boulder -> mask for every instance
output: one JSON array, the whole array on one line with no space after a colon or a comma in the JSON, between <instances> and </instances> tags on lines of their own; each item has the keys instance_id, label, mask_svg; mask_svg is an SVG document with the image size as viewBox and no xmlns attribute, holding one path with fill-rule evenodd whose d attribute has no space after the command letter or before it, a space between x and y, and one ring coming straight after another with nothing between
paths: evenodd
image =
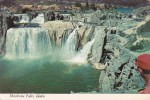
<instances>
[{"instance_id":1,"label":"boulder","mask_svg":"<svg viewBox=\"0 0 150 100\"><path fill-rule=\"evenodd\" d=\"M93 66L93 68L100 70L102 70L106 69L107 64L103 65L105 64L98 63L94 63Z\"/></svg>"}]
</instances>

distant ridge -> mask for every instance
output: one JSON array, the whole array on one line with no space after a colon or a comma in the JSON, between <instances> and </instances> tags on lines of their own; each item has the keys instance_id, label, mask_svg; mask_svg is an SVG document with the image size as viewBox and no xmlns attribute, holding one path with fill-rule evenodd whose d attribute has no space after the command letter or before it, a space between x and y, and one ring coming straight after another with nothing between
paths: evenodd
<instances>
[{"instance_id":1,"label":"distant ridge","mask_svg":"<svg viewBox=\"0 0 150 100\"><path fill-rule=\"evenodd\" d=\"M150 0L0 0L0 5L8 6L22 4L32 4L32 5L40 3L40 4L44 3L42 4L58 3L60 4L62 3L63 5L63 2L73 3L78 2L86 2L95 3L99 3L114 4L124 6L134 6L132 7L137 6L144 6L149 4L150 2Z\"/></svg>"}]
</instances>

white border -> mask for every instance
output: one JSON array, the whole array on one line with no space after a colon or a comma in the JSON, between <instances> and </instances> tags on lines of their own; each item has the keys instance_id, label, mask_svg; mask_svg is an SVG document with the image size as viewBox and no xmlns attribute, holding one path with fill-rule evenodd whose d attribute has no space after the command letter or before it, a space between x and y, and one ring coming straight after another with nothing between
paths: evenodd
<instances>
[{"instance_id":1,"label":"white border","mask_svg":"<svg viewBox=\"0 0 150 100\"><path fill-rule=\"evenodd\" d=\"M12 94L0 94L0 100L18 100L16 99L21 100L150 100L150 94L40 94L44 96L45 97L40 98L36 98L36 95L39 95L37 94L29 94L35 96L33 97L13 97L9 96ZM16 95L30 95L28 94L17 94L13 93Z\"/></svg>"}]
</instances>

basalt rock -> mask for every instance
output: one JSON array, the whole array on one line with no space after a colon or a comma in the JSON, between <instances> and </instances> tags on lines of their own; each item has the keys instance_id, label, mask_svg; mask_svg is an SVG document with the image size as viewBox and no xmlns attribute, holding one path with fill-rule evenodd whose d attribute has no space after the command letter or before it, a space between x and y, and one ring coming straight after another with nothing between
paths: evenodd
<instances>
[{"instance_id":1,"label":"basalt rock","mask_svg":"<svg viewBox=\"0 0 150 100\"><path fill-rule=\"evenodd\" d=\"M29 18L30 21L38 16L38 13L36 12L29 12L26 14L30 17Z\"/></svg>"},{"instance_id":2,"label":"basalt rock","mask_svg":"<svg viewBox=\"0 0 150 100\"><path fill-rule=\"evenodd\" d=\"M81 38L80 37L81 41L80 39L81 47L82 47L88 42L92 40L94 37L95 27L93 26L84 26L79 29L79 34Z\"/></svg>"},{"instance_id":3,"label":"basalt rock","mask_svg":"<svg viewBox=\"0 0 150 100\"><path fill-rule=\"evenodd\" d=\"M142 33L141 34L147 32L150 32L150 27L149 29L150 23L150 16L148 16L144 19L146 20L142 22L137 26L137 33L140 33L138 34Z\"/></svg>"},{"instance_id":4,"label":"basalt rock","mask_svg":"<svg viewBox=\"0 0 150 100\"><path fill-rule=\"evenodd\" d=\"M134 27L128 30L124 31L125 33L126 35L127 33L126 37L128 40L128 44L127 42L126 47L132 51L137 52L135 53L133 54L137 56L138 56L138 54L142 53L140 52L144 53L149 52L149 46L147 46L150 42L150 37L149 39L150 33L149 35L150 31L149 27L150 23L150 16L146 16L146 18L141 22L140 22Z\"/></svg>"},{"instance_id":5,"label":"basalt rock","mask_svg":"<svg viewBox=\"0 0 150 100\"><path fill-rule=\"evenodd\" d=\"M8 13L4 12L0 12L0 54L3 54L5 52L5 48L6 36L7 30L12 27L14 27L14 23L13 22L14 20L12 15Z\"/></svg>"},{"instance_id":6,"label":"basalt rock","mask_svg":"<svg viewBox=\"0 0 150 100\"><path fill-rule=\"evenodd\" d=\"M106 37L106 33L105 33L103 28L99 27L96 27L95 30L95 40L93 44L92 51L92 58L91 58L88 60L92 63L99 63L103 52L104 38Z\"/></svg>"},{"instance_id":7,"label":"basalt rock","mask_svg":"<svg viewBox=\"0 0 150 100\"><path fill-rule=\"evenodd\" d=\"M56 46L57 47L61 47L62 45L62 41L66 41L66 39L64 39L64 36L68 35L66 36L70 36L69 35L76 26L76 24L74 23L69 22L57 21L49 21L45 23L41 26L49 30L50 35L52 42L52 44ZM66 38L68 37L65 37Z\"/></svg>"},{"instance_id":8,"label":"basalt rock","mask_svg":"<svg viewBox=\"0 0 150 100\"><path fill-rule=\"evenodd\" d=\"M44 12L44 16L45 22L50 21L51 21L55 20L55 16L56 17L54 12L52 12L46 11L48 12Z\"/></svg>"},{"instance_id":9,"label":"basalt rock","mask_svg":"<svg viewBox=\"0 0 150 100\"><path fill-rule=\"evenodd\" d=\"M111 38L120 38L116 36L118 35L110 35L108 34L107 40L108 40L106 45L105 48L106 52L105 50L106 55L101 58L105 59L103 60L108 63L108 64L105 70L101 71L100 77L99 80L100 85L99 86L99 91L102 93L138 93L139 90L145 87L145 82L138 71L137 70L137 65L136 67L134 63L135 61L135 57L132 55L130 53L128 49L124 48L124 46L120 44L113 39Z\"/></svg>"}]
</instances>

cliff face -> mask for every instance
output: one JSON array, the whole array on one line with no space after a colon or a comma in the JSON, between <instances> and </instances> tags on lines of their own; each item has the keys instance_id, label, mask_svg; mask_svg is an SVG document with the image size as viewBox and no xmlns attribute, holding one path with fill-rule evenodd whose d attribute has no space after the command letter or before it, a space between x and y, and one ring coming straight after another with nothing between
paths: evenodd
<instances>
[{"instance_id":1,"label":"cliff face","mask_svg":"<svg viewBox=\"0 0 150 100\"><path fill-rule=\"evenodd\" d=\"M9 6L13 7L19 5L30 4L34 5L38 4L42 4L42 5L44 4L49 5L53 4L57 4L62 6L63 4L63 6L66 5L73 5L71 4L75 5L76 2L86 3L88 1L90 3L96 3L94 4L100 3L104 3L109 6L110 5L115 4L113 5L125 6L134 7L138 6L149 5L149 0L41 0L43 1L39 0L0 0L0 6L4 6L11 7Z\"/></svg>"},{"instance_id":2,"label":"cliff face","mask_svg":"<svg viewBox=\"0 0 150 100\"><path fill-rule=\"evenodd\" d=\"M115 4L125 6L133 6L131 7L136 6L144 5L145 4L146 5L150 2L147 0L99 0L102 2L109 4Z\"/></svg>"},{"instance_id":3,"label":"cliff face","mask_svg":"<svg viewBox=\"0 0 150 100\"><path fill-rule=\"evenodd\" d=\"M71 31L69 32L69 30L73 30L76 25L70 22L56 21L49 21L47 22L43 24L42 23L42 27L48 30L49 30L50 35L52 43L52 45L58 47L56 46L60 47L61 45L61 44L63 37L66 33L66 31L68 35L69 34L71 33Z\"/></svg>"},{"instance_id":4,"label":"cliff face","mask_svg":"<svg viewBox=\"0 0 150 100\"><path fill-rule=\"evenodd\" d=\"M129 50L124 47L124 46L127 42L127 40L119 35L120 33L115 34L111 33L112 29L106 29L103 27L95 26L97 27L89 27L85 25L83 25L78 29L79 38L78 38L80 42L77 42L77 46L78 45L82 46L78 48L82 48L85 44L93 39L94 39L94 41L90 51L88 55L88 59L87 60L92 64L94 68L100 70L99 87L99 92L102 93L138 93L138 90L144 88L145 83L140 74L137 70L136 71L137 67L134 63L136 58L132 55L131 55ZM53 22L49 22L42 25L50 31L53 29L57 31L63 28L63 30L68 29L74 29L74 28L70 22L68 23L59 22L55 23ZM63 32L50 32L51 36L51 40L57 44L61 44L62 43L57 42L59 38L60 39L69 35L73 33L69 32L68 35L63 34L67 32L60 30ZM64 25L67 24L68 26ZM57 35L59 34L60 36Z\"/></svg>"},{"instance_id":5,"label":"cliff face","mask_svg":"<svg viewBox=\"0 0 150 100\"><path fill-rule=\"evenodd\" d=\"M150 33L149 35L150 31L150 27L149 29L150 21L150 17L149 15L144 18L146 19L142 19L144 20L138 23L137 24L136 26L132 28L125 31L124 31L127 36L128 42L126 46L128 48L132 51L137 52L135 53L134 54L134 55L138 55L137 56L142 53L142 54L146 53L150 53L149 52L150 47L148 46L147 46L150 42Z\"/></svg>"},{"instance_id":6,"label":"cliff face","mask_svg":"<svg viewBox=\"0 0 150 100\"><path fill-rule=\"evenodd\" d=\"M139 33L150 32L150 27L149 29L150 21L150 16L146 16L145 20L138 25L137 26L137 33Z\"/></svg>"},{"instance_id":7,"label":"cliff face","mask_svg":"<svg viewBox=\"0 0 150 100\"><path fill-rule=\"evenodd\" d=\"M14 26L13 21L13 19L11 15L7 13L3 12L4 13L0 13L0 54L3 54L5 51L5 46L6 38L6 34L8 29Z\"/></svg>"}]
</instances>

